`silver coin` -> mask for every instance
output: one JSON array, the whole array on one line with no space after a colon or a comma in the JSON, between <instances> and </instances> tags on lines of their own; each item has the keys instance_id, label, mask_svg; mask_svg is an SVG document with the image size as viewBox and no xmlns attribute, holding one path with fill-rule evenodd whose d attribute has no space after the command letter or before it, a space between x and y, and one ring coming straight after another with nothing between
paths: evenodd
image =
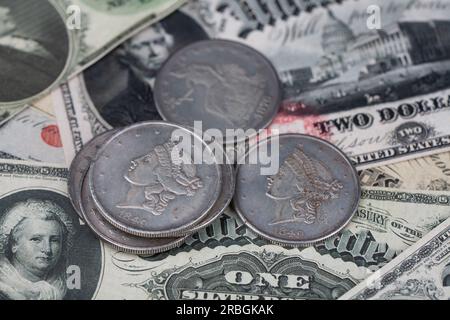
<instances>
[{"instance_id":1,"label":"silver coin","mask_svg":"<svg viewBox=\"0 0 450 320\"><path fill-rule=\"evenodd\" d=\"M334 235L344 227L351 219L356 211L360 197L360 185L357 173L350 161L339 149L327 142L314 137L296 134L287 134L261 141L258 146L251 148L246 157L246 162L238 167L236 181L236 192L234 203L236 210L244 222L259 235L275 243L290 246L306 246L324 240ZM262 164L258 160L258 164L248 164L250 159L261 149L272 150L272 143L279 143L279 170L268 176L261 175Z\"/></svg>"},{"instance_id":2,"label":"silver coin","mask_svg":"<svg viewBox=\"0 0 450 320\"><path fill-rule=\"evenodd\" d=\"M175 161L172 156L179 146L172 140L172 133L176 130L192 139L189 146L193 148L193 152L207 153L211 150L201 139L190 131L178 125L155 121L136 124L114 134L99 151L89 174L89 184L93 199L101 214L114 226L129 233L145 237L171 237L185 233L205 217L218 199L222 183L221 170L219 164L185 164ZM192 151L188 156L192 157Z\"/></svg>"},{"instance_id":3,"label":"silver coin","mask_svg":"<svg viewBox=\"0 0 450 320\"><path fill-rule=\"evenodd\" d=\"M82 191L81 195L82 199L82 211L84 220L86 223L97 236L115 248L121 251L135 254L150 255L162 252L167 251L180 245L186 240L187 236L172 238L145 238L132 235L121 230L115 227L106 220L99 212L91 196L88 184L88 179L87 175L82 184Z\"/></svg>"},{"instance_id":4,"label":"silver coin","mask_svg":"<svg viewBox=\"0 0 450 320\"><path fill-rule=\"evenodd\" d=\"M282 97L282 92L278 75L271 63L261 54L248 46L235 42L224 40L208 40L197 42L183 48L172 55L158 73L155 84L155 102L159 112L165 120L187 126L193 126L195 121L202 121L203 130L210 129L219 129L228 142L234 137L226 136L226 129L261 129L269 125L277 113Z\"/></svg>"},{"instance_id":5,"label":"silver coin","mask_svg":"<svg viewBox=\"0 0 450 320\"><path fill-rule=\"evenodd\" d=\"M95 137L80 150L72 161L69 172L68 187L69 194L71 202L79 216L82 218L81 197L82 181L83 183L84 178L90 167L91 163L95 157L98 150L117 130L111 130L103 133Z\"/></svg>"},{"instance_id":6,"label":"silver coin","mask_svg":"<svg viewBox=\"0 0 450 320\"><path fill-rule=\"evenodd\" d=\"M210 210L205 218L193 227L189 228L189 232L192 233L196 232L206 227L215 221L223 212L227 208L231 201L233 197L235 188L235 175L233 166L230 164L221 164L222 170L222 177L223 181L222 183L222 187L219 198Z\"/></svg>"}]
</instances>

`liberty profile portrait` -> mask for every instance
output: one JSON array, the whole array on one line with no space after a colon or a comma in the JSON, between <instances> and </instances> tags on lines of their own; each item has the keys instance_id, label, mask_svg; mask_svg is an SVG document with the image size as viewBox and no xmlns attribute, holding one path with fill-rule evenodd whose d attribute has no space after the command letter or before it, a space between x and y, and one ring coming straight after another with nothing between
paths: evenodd
<instances>
[{"instance_id":1,"label":"liberty profile portrait","mask_svg":"<svg viewBox=\"0 0 450 320\"><path fill-rule=\"evenodd\" d=\"M341 182L334 178L330 169L322 162L309 156L303 149L300 144L293 153L287 157L277 174L269 177L267 180L267 190L266 195L277 202L276 219L270 223L273 225L291 222L301 222L307 224L320 223L325 220L325 214L321 212L321 208L324 204L332 199L338 198L340 193L344 186Z\"/></svg>"},{"instance_id":2,"label":"liberty profile portrait","mask_svg":"<svg viewBox=\"0 0 450 320\"><path fill-rule=\"evenodd\" d=\"M170 203L180 196L193 197L199 189L203 187L203 183L197 175L197 171L195 165L177 161L172 156L177 147L172 141L157 146L147 154L130 161L129 167L123 178L129 183L129 188L125 200L117 205L118 208L127 209L139 209L147 211L156 216L162 215Z\"/></svg>"}]
</instances>

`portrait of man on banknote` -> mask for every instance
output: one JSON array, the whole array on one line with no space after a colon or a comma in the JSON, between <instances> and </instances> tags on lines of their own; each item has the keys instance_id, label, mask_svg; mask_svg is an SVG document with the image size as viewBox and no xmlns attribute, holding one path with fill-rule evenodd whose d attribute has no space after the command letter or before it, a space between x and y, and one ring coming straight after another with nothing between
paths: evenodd
<instances>
[{"instance_id":1,"label":"portrait of man on banknote","mask_svg":"<svg viewBox=\"0 0 450 320\"><path fill-rule=\"evenodd\" d=\"M74 228L72 221L62 207L49 200L28 199L28 200L16 202L13 206L7 209L0 220L0 299L19 300L37 299L42 300L56 300L63 299L67 289L66 284L67 252L73 242Z\"/></svg>"},{"instance_id":2,"label":"portrait of man on banknote","mask_svg":"<svg viewBox=\"0 0 450 320\"><path fill-rule=\"evenodd\" d=\"M41 1L37 7L35 2L28 0L21 1L5 0L0 3L0 67L1 72L0 79L2 85L0 89L0 102L12 102L28 98L40 93L56 81L63 71L65 67L69 52L69 43L68 36L63 19L52 5L46 1ZM29 11L30 6L36 6L35 10Z\"/></svg>"},{"instance_id":3,"label":"portrait of man on banknote","mask_svg":"<svg viewBox=\"0 0 450 320\"><path fill-rule=\"evenodd\" d=\"M112 53L84 72L85 85L94 106L107 123L114 127L118 127L131 124L139 121L161 119L154 104L152 87L157 73L170 54L182 47L196 41L208 39L208 35L194 19L180 12L176 12L161 22L148 27L125 43Z\"/></svg>"}]
</instances>

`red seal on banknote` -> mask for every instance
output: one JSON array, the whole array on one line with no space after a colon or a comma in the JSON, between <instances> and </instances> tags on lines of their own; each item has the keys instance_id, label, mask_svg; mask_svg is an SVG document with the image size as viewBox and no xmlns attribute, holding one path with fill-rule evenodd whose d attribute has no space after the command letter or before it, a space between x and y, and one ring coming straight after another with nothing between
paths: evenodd
<instances>
[{"instance_id":1,"label":"red seal on banknote","mask_svg":"<svg viewBox=\"0 0 450 320\"><path fill-rule=\"evenodd\" d=\"M53 147L60 148L62 147L62 143L60 135L58 126L56 125L50 125L45 127L44 127L41 132L41 137L44 142L49 145Z\"/></svg>"},{"instance_id":2,"label":"red seal on banknote","mask_svg":"<svg viewBox=\"0 0 450 320\"><path fill-rule=\"evenodd\" d=\"M320 115L311 115L301 114L298 110L302 110L306 107L301 103L287 102L283 104L280 112L277 115L269 128L272 129L278 129L282 133L298 133L312 135L329 141L331 137L331 133L323 133L317 128L317 124L328 119L324 116Z\"/></svg>"}]
</instances>

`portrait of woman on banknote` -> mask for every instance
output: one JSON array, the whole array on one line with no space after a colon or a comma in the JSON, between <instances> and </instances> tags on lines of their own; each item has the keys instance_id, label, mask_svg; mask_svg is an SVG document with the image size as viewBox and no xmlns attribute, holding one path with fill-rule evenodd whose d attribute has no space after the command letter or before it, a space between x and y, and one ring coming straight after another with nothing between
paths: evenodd
<instances>
[{"instance_id":1,"label":"portrait of woman on banknote","mask_svg":"<svg viewBox=\"0 0 450 320\"><path fill-rule=\"evenodd\" d=\"M26 300L30 299L49 300L56 300L63 299L66 293L66 259L68 250L73 242L74 228L73 223L64 210L52 201L31 199L18 202L6 210L0 221L0 298L11 300Z\"/></svg>"},{"instance_id":2,"label":"portrait of woman on banknote","mask_svg":"<svg viewBox=\"0 0 450 320\"><path fill-rule=\"evenodd\" d=\"M6 0L0 3L0 68L1 72L0 77L0 102L13 102L28 98L38 94L46 89L57 80L64 70L69 53L69 41L64 21L56 9L47 1L38 2L27 0L20 1Z\"/></svg>"},{"instance_id":3,"label":"portrait of woman on banknote","mask_svg":"<svg viewBox=\"0 0 450 320\"><path fill-rule=\"evenodd\" d=\"M207 34L195 20L180 12L176 12L161 22L148 27L125 43L120 47L84 72L85 87L92 101L92 105L100 114L107 123L114 127L118 127L131 124L139 121L161 119L154 104L152 88L156 74L169 55L179 48L196 41L207 39Z\"/></svg>"}]
</instances>

